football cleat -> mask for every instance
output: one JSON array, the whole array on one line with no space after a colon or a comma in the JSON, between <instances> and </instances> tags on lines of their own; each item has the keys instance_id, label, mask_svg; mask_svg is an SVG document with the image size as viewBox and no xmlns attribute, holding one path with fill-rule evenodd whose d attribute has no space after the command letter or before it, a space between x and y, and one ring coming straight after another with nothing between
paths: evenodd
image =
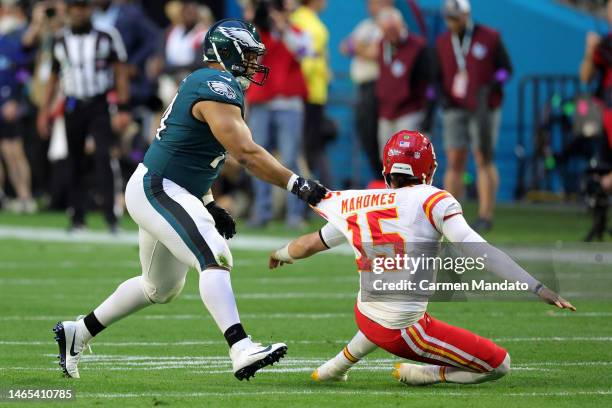
<instances>
[{"instance_id":1,"label":"football cleat","mask_svg":"<svg viewBox=\"0 0 612 408\"><path fill-rule=\"evenodd\" d=\"M336 358L334 358L329 360L319 367L312 372L311 377L314 381L321 382L343 382L347 381L348 375L347 376L348 368L338 366Z\"/></svg>"},{"instance_id":2,"label":"football cleat","mask_svg":"<svg viewBox=\"0 0 612 408\"><path fill-rule=\"evenodd\" d=\"M259 343L251 343L240 349L237 343L230 350L230 356L232 360L233 370L235 376L238 380L249 379L254 376L257 371L264 367L274 364L284 357L287 351L287 346L283 343L275 343L270 345L264 346Z\"/></svg>"},{"instance_id":3,"label":"football cleat","mask_svg":"<svg viewBox=\"0 0 612 408\"><path fill-rule=\"evenodd\" d=\"M436 375L436 371L440 367L428 365L421 365L406 363L396 363L392 372L393 377L394 377L401 382L408 385L428 385L440 382L440 380Z\"/></svg>"},{"instance_id":4,"label":"football cleat","mask_svg":"<svg viewBox=\"0 0 612 408\"><path fill-rule=\"evenodd\" d=\"M76 321L64 321L57 323L53 330L55 334L55 339L59 347L59 363L65 377L74 378L80 378L78 367L79 360L83 351L88 345L83 336Z\"/></svg>"}]
</instances>

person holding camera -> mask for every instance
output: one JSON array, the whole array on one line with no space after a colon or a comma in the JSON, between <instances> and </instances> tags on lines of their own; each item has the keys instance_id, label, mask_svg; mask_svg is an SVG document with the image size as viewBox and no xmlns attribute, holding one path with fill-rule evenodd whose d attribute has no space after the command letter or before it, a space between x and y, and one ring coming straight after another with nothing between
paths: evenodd
<instances>
[{"instance_id":1,"label":"person holding camera","mask_svg":"<svg viewBox=\"0 0 612 408\"><path fill-rule=\"evenodd\" d=\"M272 0L255 2L253 22L257 28L267 51L261 63L268 66L273 74L267 79L265 87L251 87L246 95L249 106L248 123L253 132L254 141L270 151L277 147L282 160L290 170L297 172L298 160L302 145L302 131L304 116L304 101L307 96L307 90L300 66L300 60L307 54L308 40L303 32L296 28L289 20L290 11L285 0ZM251 227L263 227L272 217L272 194L270 184L253 177L254 205L250 219ZM287 194L286 224L291 228L300 227L303 223L305 207L302 201L292 194Z\"/></svg>"}]
</instances>

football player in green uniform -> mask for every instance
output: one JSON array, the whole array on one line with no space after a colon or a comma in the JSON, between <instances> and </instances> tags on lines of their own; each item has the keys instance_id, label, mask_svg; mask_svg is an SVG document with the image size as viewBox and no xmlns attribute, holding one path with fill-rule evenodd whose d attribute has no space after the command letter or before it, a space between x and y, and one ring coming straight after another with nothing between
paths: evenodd
<instances>
[{"instance_id":1,"label":"football player in green uniform","mask_svg":"<svg viewBox=\"0 0 612 408\"><path fill-rule=\"evenodd\" d=\"M139 226L139 243L142 274L120 284L114 293L81 320L59 322L54 329L60 350L60 365L66 376L79 378L78 363L82 351L93 337L113 323L152 304L169 302L181 293L188 268L193 266L199 273L199 288L202 299L228 343L235 376L240 380L250 378L259 369L278 361L286 352L287 346L282 343L263 345L251 341L240 321L230 280L230 272L233 262L226 240L235 235L235 223L230 214L215 204L210 188L219 175L227 154L231 155L252 174L260 179L288 190L313 206L326 195L326 189L317 182L300 177L283 166L267 151L253 142L251 134L244 120L244 91L251 82L262 85L268 74L268 68L257 63L265 49L254 26L240 20L222 20L211 27L204 40L204 59L207 66L194 72L185 78L162 118L154 140L144 159L128 182L125 195L128 211Z\"/></svg>"}]
</instances>

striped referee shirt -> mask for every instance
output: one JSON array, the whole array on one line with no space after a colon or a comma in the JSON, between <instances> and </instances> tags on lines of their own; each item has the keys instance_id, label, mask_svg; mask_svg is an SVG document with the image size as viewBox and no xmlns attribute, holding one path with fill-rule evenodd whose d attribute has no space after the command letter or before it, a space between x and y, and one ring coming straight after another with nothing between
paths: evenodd
<instances>
[{"instance_id":1,"label":"striped referee shirt","mask_svg":"<svg viewBox=\"0 0 612 408\"><path fill-rule=\"evenodd\" d=\"M87 29L74 32L67 27L58 35L53 46L53 72L59 75L64 95L78 99L87 99L107 93L114 85L113 69L116 62L126 62L127 56L124 45L118 32L111 28L100 29L89 26Z\"/></svg>"}]
</instances>

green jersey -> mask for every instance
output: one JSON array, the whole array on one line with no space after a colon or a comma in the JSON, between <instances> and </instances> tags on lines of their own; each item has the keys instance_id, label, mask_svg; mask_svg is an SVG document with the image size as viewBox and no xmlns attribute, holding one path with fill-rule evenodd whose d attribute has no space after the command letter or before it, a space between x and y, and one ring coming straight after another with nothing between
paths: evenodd
<instances>
[{"instance_id":1,"label":"green jersey","mask_svg":"<svg viewBox=\"0 0 612 408\"><path fill-rule=\"evenodd\" d=\"M217 141L208 124L199 121L192 115L192 108L199 101L209 100L239 106L244 116L244 94L239 84L230 73L209 68L203 68L194 72L183 80L174 98L164 113L154 140L144 157L144 164L151 172L175 182L197 197L202 197L209 189L218 176L225 161L225 148Z\"/></svg>"}]
</instances>

